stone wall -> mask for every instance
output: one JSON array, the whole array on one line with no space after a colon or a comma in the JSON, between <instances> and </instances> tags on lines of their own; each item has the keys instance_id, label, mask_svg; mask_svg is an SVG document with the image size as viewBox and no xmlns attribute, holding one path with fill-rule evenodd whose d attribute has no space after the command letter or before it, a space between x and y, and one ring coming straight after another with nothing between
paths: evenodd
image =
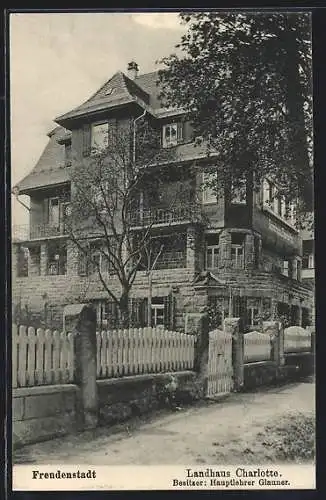
<instances>
[{"instance_id":1,"label":"stone wall","mask_svg":"<svg viewBox=\"0 0 326 500\"><path fill-rule=\"evenodd\" d=\"M77 427L77 413L76 409L78 388L76 385L68 384L64 385L59 385L19 388L13 390L12 408L13 414L13 446L16 447L26 444L49 439L74 432Z\"/></svg>"},{"instance_id":2,"label":"stone wall","mask_svg":"<svg viewBox=\"0 0 326 500\"><path fill-rule=\"evenodd\" d=\"M13 448L74 433L82 429L79 412L79 401L80 397L78 385L69 384L64 385L42 386L13 389ZM108 425L123 421L133 416L138 416L159 407L159 400L160 388L170 374L149 374L125 377L118 379L112 379L98 380L99 424ZM172 373L177 380L179 393L190 393L195 382L195 373L190 371Z\"/></svg>"}]
</instances>

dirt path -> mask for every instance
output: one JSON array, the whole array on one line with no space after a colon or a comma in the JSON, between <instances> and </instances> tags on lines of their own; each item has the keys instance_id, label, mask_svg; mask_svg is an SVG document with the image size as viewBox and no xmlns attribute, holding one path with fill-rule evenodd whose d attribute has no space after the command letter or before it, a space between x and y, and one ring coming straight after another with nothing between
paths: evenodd
<instances>
[{"instance_id":1,"label":"dirt path","mask_svg":"<svg viewBox=\"0 0 326 500\"><path fill-rule=\"evenodd\" d=\"M13 463L41 463L46 464L63 463L67 464L86 463L90 465L149 465L180 464L259 463L267 462L272 459L260 444L256 436L269 422L280 416L297 411L309 414L314 412L315 404L314 383L298 383L254 393L234 394L222 402L182 410L178 412L161 415L134 428L129 424L125 424L122 431L113 434L111 429L103 429L58 439L26 447L16 451L13 459Z\"/></svg>"}]
</instances>

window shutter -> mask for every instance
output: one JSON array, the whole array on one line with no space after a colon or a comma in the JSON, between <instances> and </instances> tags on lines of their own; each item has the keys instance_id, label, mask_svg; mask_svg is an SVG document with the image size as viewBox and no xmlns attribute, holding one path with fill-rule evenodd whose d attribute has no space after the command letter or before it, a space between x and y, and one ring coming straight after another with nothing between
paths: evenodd
<instances>
[{"instance_id":1,"label":"window shutter","mask_svg":"<svg viewBox=\"0 0 326 500\"><path fill-rule=\"evenodd\" d=\"M139 317L139 325L142 327L147 325L147 321L148 309L147 305L148 303L148 299L146 298L140 300Z\"/></svg>"},{"instance_id":2,"label":"window shutter","mask_svg":"<svg viewBox=\"0 0 326 500\"><path fill-rule=\"evenodd\" d=\"M178 122L177 127L177 142L179 143L183 142L184 138L184 123L182 122Z\"/></svg>"},{"instance_id":3,"label":"window shutter","mask_svg":"<svg viewBox=\"0 0 326 500\"><path fill-rule=\"evenodd\" d=\"M83 127L83 156L89 156L91 148L91 129L89 124L85 124Z\"/></svg>"},{"instance_id":4,"label":"window shutter","mask_svg":"<svg viewBox=\"0 0 326 500\"><path fill-rule=\"evenodd\" d=\"M43 209L44 217L44 223L49 223L49 199L47 198L43 200L44 207L44 211Z\"/></svg>"},{"instance_id":5,"label":"window shutter","mask_svg":"<svg viewBox=\"0 0 326 500\"><path fill-rule=\"evenodd\" d=\"M174 330L175 326L175 302L176 302L175 298L171 292L168 296L164 297L164 327L168 329L169 330Z\"/></svg>"},{"instance_id":6,"label":"window shutter","mask_svg":"<svg viewBox=\"0 0 326 500\"><path fill-rule=\"evenodd\" d=\"M117 138L118 127L118 123L117 119L112 119L108 120L108 147L110 147L110 145L114 144Z\"/></svg>"}]
</instances>

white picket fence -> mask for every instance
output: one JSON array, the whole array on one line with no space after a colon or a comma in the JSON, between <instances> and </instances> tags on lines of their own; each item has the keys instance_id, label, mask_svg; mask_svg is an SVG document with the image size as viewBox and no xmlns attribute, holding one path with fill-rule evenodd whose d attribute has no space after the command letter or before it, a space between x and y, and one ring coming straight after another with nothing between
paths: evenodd
<instances>
[{"instance_id":1,"label":"white picket fence","mask_svg":"<svg viewBox=\"0 0 326 500\"><path fill-rule=\"evenodd\" d=\"M21 326L13 325L12 332L12 388L67 383L73 382L74 372L74 345L72 333L61 333L58 331L45 330L41 328L35 329L31 327Z\"/></svg>"},{"instance_id":2,"label":"white picket fence","mask_svg":"<svg viewBox=\"0 0 326 500\"><path fill-rule=\"evenodd\" d=\"M299 326L291 326L284 329L284 353L286 354L300 352L306 352L311 351L311 332L309 329L305 329Z\"/></svg>"},{"instance_id":3,"label":"white picket fence","mask_svg":"<svg viewBox=\"0 0 326 500\"><path fill-rule=\"evenodd\" d=\"M101 379L106 378L140 374L173 371L192 370L194 365L195 336L186 334L179 332L167 331L160 328L148 328L121 330L103 331L97 333L97 378Z\"/></svg>"},{"instance_id":4,"label":"white picket fence","mask_svg":"<svg viewBox=\"0 0 326 500\"><path fill-rule=\"evenodd\" d=\"M140 329L117 330L97 332L97 378L102 378L118 377L127 375L173 371L190 370L194 367L195 336L177 332L167 331L160 328L144 328ZM18 326L14 324L12 332L12 378L13 388L68 383L74 382L74 334L22 326Z\"/></svg>"},{"instance_id":5,"label":"white picket fence","mask_svg":"<svg viewBox=\"0 0 326 500\"><path fill-rule=\"evenodd\" d=\"M260 361L267 361L271 359L271 339L269 334L260 333L256 331L245 333L244 338L244 363L248 363Z\"/></svg>"}]
</instances>

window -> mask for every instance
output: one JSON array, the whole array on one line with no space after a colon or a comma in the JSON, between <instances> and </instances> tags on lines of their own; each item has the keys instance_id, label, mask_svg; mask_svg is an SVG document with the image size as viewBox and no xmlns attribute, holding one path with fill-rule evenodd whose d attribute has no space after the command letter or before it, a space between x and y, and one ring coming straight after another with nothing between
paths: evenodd
<instances>
[{"instance_id":1,"label":"window","mask_svg":"<svg viewBox=\"0 0 326 500\"><path fill-rule=\"evenodd\" d=\"M211 269L218 268L219 256L219 246L207 246L206 251L206 269Z\"/></svg>"},{"instance_id":2,"label":"window","mask_svg":"<svg viewBox=\"0 0 326 500\"><path fill-rule=\"evenodd\" d=\"M117 304L112 300L106 300L97 303L97 324L100 330L108 328L117 328L119 325L119 312Z\"/></svg>"},{"instance_id":3,"label":"window","mask_svg":"<svg viewBox=\"0 0 326 500\"><path fill-rule=\"evenodd\" d=\"M310 269L314 269L314 254L310 254L308 257L308 268Z\"/></svg>"},{"instance_id":4,"label":"window","mask_svg":"<svg viewBox=\"0 0 326 500\"><path fill-rule=\"evenodd\" d=\"M259 325L262 307L262 300L259 298L254 298L248 297L247 302L247 318L248 326L255 326Z\"/></svg>"},{"instance_id":5,"label":"window","mask_svg":"<svg viewBox=\"0 0 326 500\"><path fill-rule=\"evenodd\" d=\"M164 326L165 322L165 312L164 299L161 297L154 297L152 300L151 308L152 314L152 325L153 327L160 326Z\"/></svg>"},{"instance_id":6,"label":"window","mask_svg":"<svg viewBox=\"0 0 326 500\"><path fill-rule=\"evenodd\" d=\"M17 276L20 277L27 277L28 275L28 269L29 253L29 249L26 247L19 247L18 249L17 264Z\"/></svg>"},{"instance_id":7,"label":"window","mask_svg":"<svg viewBox=\"0 0 326 500\"><path fill-rule=\"evenodd\" d=\"M163 126L163 131L162 144L164 148L175 146L179 143L183 141L183 128L182 123L172 123Z\"/></svg>"},{"instance_id":8,"label":"window","mask_svg":"<svg viewBox=\"0 0 326 500\"><path fill-rule=\"evenodd\" d=\"M103 122L105 123L94 124L92 125L91 130L91 146L92 150L100 150L105 148L108 144L108 122Z\"/></svg>"},{"instance_id":9,"label":"window","mask_svg":"<svg viewBox=\"0 0 326 500\"><path fill-rule=\"evenodd\" d=\"M294 259L292 263L292 275L293 279L297 279L298 273L298 263L297 259Z\"/></svg>"},{"instance_id":10,"label":"window","mask_svg":"<svg viewBox=\"0 0 326 500\"><path fill-rule=\"evenodd\" d=\"M244 236L243 234L233 233L231 236L231 258L232 266L235 268L239 269L244 267Z\"/></svg>"},{"instance_id":11,"label":"window","mask_svg":"<svg viewBox=\"0 0 326 500\"><path fill-rule=\"evenodd\" d=\"M271 210L276 214L283 219L288 221L290 224L295 225L296 221L295 207L297 203L293 202L289 202L281 195L277 196L276 188L275 184L268 180L263 180L263 205L267 206Z\"/></svg>"},{"instance_id":12,"label":"window","mask_svg":"<svg viewBox=\"0 0 326 500\"><path fill-rule=\"evenodd\" d=\"M59 198L50 198L49 201L49 225L56 228L59 228L60 218L60 213Z\"/></svg>"},{"instance_id":13,"label":"window","mask_svg":"<svg viewBox=\"0 0 326 500\"><path fill-rule=\"evenodd\" d=\"M48 259L47 274L52 275L65 275L67 266L67 249L66 244L51 242L48 246Z\"/></svg>"},{"instance_id":14,"label":"window","mask_svg":"<svg viewBox=\"0 0 326 500\"><path fill-rule=\"evenodd\" d=\"M107 248L104 247L102 242L98 241L94 241L89 244L88 250L84 251L80 250L79 257L79 275L87 275L97 273L100 268L101 273L107 273L114 274L114 269L112 263L106 256L106 254L109 255Z\"/></svg>"},{"instance_id":15,"label":"window","mask_svg":"<svg viewBox=\"0 0 326 500\"><path fill-rule=\"evenodd\" d=\"M263 203L272 206L272 204L274 193L274 188L273 184L269 181L265 179L263 182Z\"/></svg>"},{"instance_id":16,"label":"window","mask_svg":"<svg viewBox=\"0 0 326 500\"><path fill-rule=\"evenodd\" d=\"M284 260L283 262L283 266L282 273L283 275L288 277L289 275L289 262L288 260Z\"/></svg>"},{"instance_id":17,"label":"window","mask_svg":"<svg viewBox=\"0 0 326 500\"><path fill-rule=\"evenodd\" d=\"M217 178L217 173L215 172L203 172L202 177L202 200L203 204L217 203L216 187L215 189L213 189L213 185L216 184Z\"/></svg>"},{"instance_id":18,"label":"window","mask_svg":"<svg viewBox=\"0 0 326 500\"><path fill-rule=\"evenodd\" d=\"M236 187L235 187L232 182L231 187L231 203L234 204L246 204L246 189L245 185L243 185Z\"/></svg>"},{"instance_id":19,"label":"window","mask_svg":"<svg viewBox=\"0 0 326 500\"><path fill-rule=\"evenodd\" d=\"M248 322L249 326L255 326L259 325L259 316L260 312L258 307L254 307L250 306L249 308L248 306Z\"/></svg>"}]
</instances>

